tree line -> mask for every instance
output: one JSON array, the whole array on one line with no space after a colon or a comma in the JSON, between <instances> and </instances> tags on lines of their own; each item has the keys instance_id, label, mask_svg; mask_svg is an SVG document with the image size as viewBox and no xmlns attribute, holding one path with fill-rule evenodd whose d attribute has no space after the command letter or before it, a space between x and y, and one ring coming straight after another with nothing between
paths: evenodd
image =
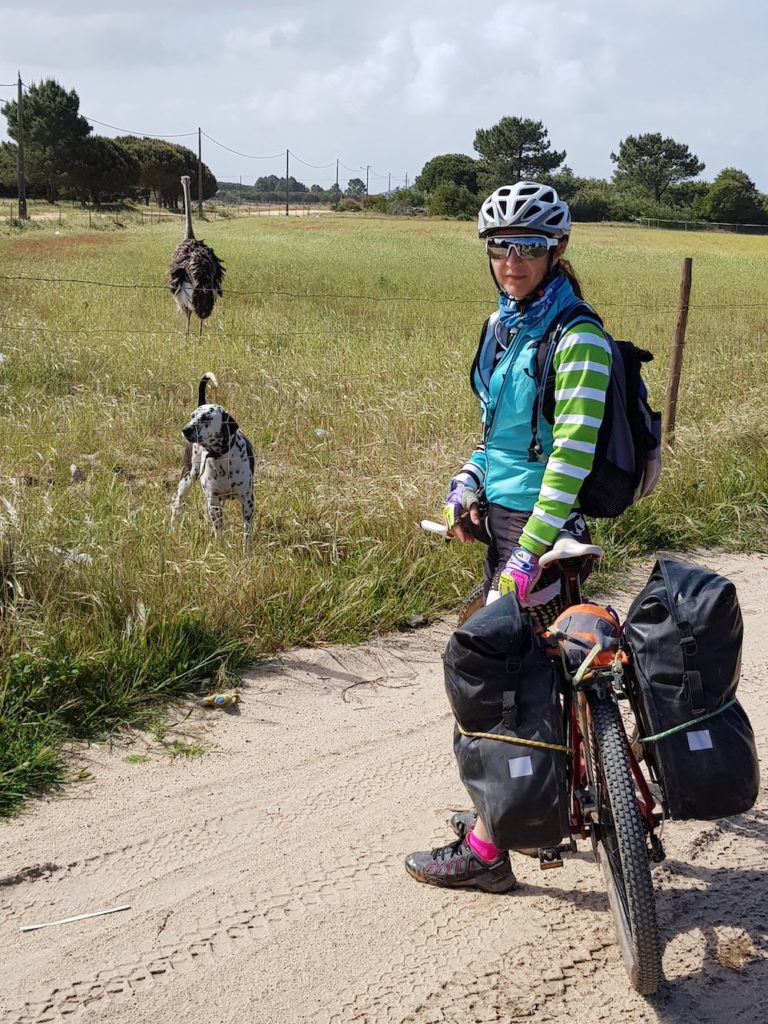
<instances>
[{"instance_id":1,"label":"tree line","mask_svg":"<svg viewBox=\"0 0 768 1024\"><path fill-rule=\"evenodd\" d=\"M477 159L465 154L443 154L428 160L412 187L378 202L386 212L424 211L433 215L474 218L481 200L501 184L527 179L551 184L569 204L575 220L587 221L649 219L690 220L761 225L768 223L768 196L761 194L747 172L731 167L721 170L712 182L698 180L706 165L683 143L654 132L624 138L610 157L615 166L611 180L577 176L565 162L567 152L554 150L543 122L515 117L504 117L493 127L476 131L474 142Z\"/></svg>"},{"instance_id":2,"label":"tree line","mask_svg":"<svg viewBox=\"0 0 768 1024\"><path fill-rule=\"evenodd\" d=\"M220 183L203 163L202 199L216 196L223 201L245 201L329 203L336 209L351 210L373 207L387 214L423 212L438 216L473 218L483 197L502 184L527 178L552 184L571 207L575 220L590 221L650 218L754 224L768 224L768 201L743 169L725 168L710 182L698 180L706 165L683 143L655 132L625 137L610 157L615 166L611 180L577 176L565 162L567 152L554 150L543 122L508 115L489 128L476 130L474 141L477 158L464 154L441 154L427 161L411 188L369 197L361 178L351 178L344 189L335 184L329 188L271 174L257 178L253 185ZM68 198L96 204L134 199L178 210L181 197L180 176L190 174L193 199L197 200L197 156L190 148L160 139L128 136L109 138L94 134L88 121L79 113L79 97L74 89L67 91L52 78L30 86L22 96L27 194L32 198ZM12 100L2 106L11 142L0 143L0 195L14 196L17 189L17 102Z\"/></svg>"},{"instance_id":3,"label":"tree line","mask_svg":"<svg viewBox=\"0 0 768 1024\"><path fill-rule=\"evenodd\" d=\"M361 178L351 178L344 189L335 183L328 189L318 184L307 185L292 176L286 178L272 174L258 177L253 186L230 182L220 182L216 198L223 202L251 202L284 203L287 197L291 203L322 204L330 204L338 209L360 208L360 203L365 203L366 192L365 183ZM345 200L358 201L350 206Z\"/></svg>"},{"instance_id":4,"label":"tree line","mask_svg":"<svg viewBox=\"0 0 768 1024\"><path fill-rule=\"evenodd\" d=\"M75 90L66 90L53 79L29 86L22 98L26 191L29 198L43 198L53 203L60 198L100 204L131 198L148 204L152 200L170 209L178 209L181 198L180 177L190 174L192 195L197 200L197 155L187 147L163 140L125 136L110 138L93 134L91 125L79 112L79 98ZM17 191L17 152L18 106L15 100L3 104L2 113L6 118L11 142L0 143L0 195L13 196ZM204 199L216 195L218 184L209 167L202 165L202 193Z\"/></svg>"}]
</instances>

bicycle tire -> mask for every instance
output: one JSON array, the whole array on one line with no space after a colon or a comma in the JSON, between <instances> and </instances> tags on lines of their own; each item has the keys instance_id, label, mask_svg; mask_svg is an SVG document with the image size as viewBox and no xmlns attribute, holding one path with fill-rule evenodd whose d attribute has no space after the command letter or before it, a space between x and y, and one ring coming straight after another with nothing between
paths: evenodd
<instances>
[{"instance_id":1,"label":"bicycle tire","mask_svg":"<svg viewBox=\"0 0 768 1024\"><path fill-rule=\"evenodd\" d=\"M485 598L483 584L477 584L470 592L467 596L458 612L458 626L462 626L478 611L485 605Z\"/></svg>"},{"instance_id":2,"label":"bicycle tire","mask_svg":"<svg viewBox=\"0 0 768 1024\"><path fill-rule=\"evenodd\" d=\"M662 979L661 948L645 829L626 752L626 741L619 711L614 701L588 694L594 740L596 785L599 818L593 830L593 847L604 876L623 960L633 986L641 995L648 996L656 991Z\"/></svg>"}]
</instances>

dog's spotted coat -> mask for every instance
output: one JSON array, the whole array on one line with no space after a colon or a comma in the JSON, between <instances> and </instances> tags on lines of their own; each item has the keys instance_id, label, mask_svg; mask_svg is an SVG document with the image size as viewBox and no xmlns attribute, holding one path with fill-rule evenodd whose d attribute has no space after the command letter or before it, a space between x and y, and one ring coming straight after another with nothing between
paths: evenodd
<instances>
[{"instance_id":1,"label":"dog's spotted coat","mask_svg":"<svg viewBox=\"0 0 768 1024\"><path fill-rule=\"evenodd\" d=\"M206 382L218 385L213 373L206 373L200 381L198 393L199 405L181 431L187 442L182 476L174 499L171 504L172 523L176 519L185 496L195 480L199 480L206 497L208 514L217 538L221 538L223 531L222 505L225 500L240 500L243 514L243 540L245 553L250 550L251 528L254 510L253 486L255 467L254 451L251 444L231 415L219 405L205 403Z\"/></svg>"}]
</instances>

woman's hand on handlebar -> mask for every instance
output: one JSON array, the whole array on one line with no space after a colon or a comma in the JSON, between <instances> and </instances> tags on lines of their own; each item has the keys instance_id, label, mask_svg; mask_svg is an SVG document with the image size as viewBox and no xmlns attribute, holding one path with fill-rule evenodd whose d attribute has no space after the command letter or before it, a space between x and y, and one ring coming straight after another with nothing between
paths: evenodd
<instances>
[{"instance_id":1,"label":"woman's hand on handlebar","mask_svg":"<svg viewBox=\"0 0 768 1024\"><path fill-rule=\"evenodd\" d=\"M464 543L470 543L475 539L467 527L469 523L479 526L481 521L479 506L477 498L477 490L469 482L469 478L462 479L461 475L451 481L443 510L443 515L448 531L448 535L457 539Z\"/></svg>"},{"instance_id":2,"label":"woman's hand on handlebar","mask_svg":"<svg viewBox=\"0 0 768 1024\"><path fill-rule=\"evenodd\" d=\"M474 502L462 515L454 520L452 526L448 520L448 516L444 510L444 517L448 526L448 534L463 543L469 543L474 542L475 538L468 528L469 523L478 526L481 524L481 519L478 502Z\"/></svg>"}]
</instances>

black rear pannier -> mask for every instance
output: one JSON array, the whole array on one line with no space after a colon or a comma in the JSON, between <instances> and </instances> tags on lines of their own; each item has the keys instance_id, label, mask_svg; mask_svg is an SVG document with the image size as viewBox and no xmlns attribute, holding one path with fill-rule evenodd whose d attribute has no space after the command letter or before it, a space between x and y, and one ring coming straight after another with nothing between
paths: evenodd
<instances>
[{"instance_id":1,"label":"black rear pannier","mask_svg":"<svg viewBox=\"0 0 768 1024\"><path fill-rule=\"evenodd\" d=\"M625 636L631 655L634 681L632 695L646 758L662 790L666 810L674 819L714 819L742 813L754 805L759 788L759 769L753 733L748 718L735 697L740 671L743 625L735 587L731 581L706 568L660 556L644 589L632 603L625 624Z\"/></svg>"},{"instance_id":2,"label":"black rear pannier","mask_svg":"<svg viewBox=\"0 0 768 1024\"><path fill-rule=\"evenodd\" d=\"M546 656L513 594L482 608L451 636L444 657L446 691L456 720L454 747L461 777L496 846L503 849L555 847L569 830L562 711L558 694L556 668ZM522 740L550 744L562 749L550 749L516 742ZM463 733L485 733L497 738L467 735Z\"/></svg>"}]
</instances>

